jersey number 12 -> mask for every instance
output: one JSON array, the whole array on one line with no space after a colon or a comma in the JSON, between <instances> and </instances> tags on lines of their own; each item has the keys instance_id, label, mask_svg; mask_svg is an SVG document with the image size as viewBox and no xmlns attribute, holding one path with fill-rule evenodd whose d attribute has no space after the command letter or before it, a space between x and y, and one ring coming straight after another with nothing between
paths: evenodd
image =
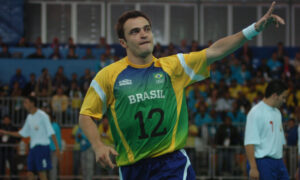
<instances>
[{"instance_id":1,"label":"jersey number 12","mask_svg":"<svg viewBox=\"0 0 300 180\"><path fill-rule=\"evenodd\" d=\"M155 127L151 133L151 137L155 137L165 135L167 133L167 129L165 127L161 132L157 132L162 123L164 119L164 111L162 109L156 108L155 109L151 109L148 115L147 119L151 119L154 113L158 113L160 114L160 118L158 122ZM138 119L139 121L140 128L141 134L139 137L139 139L145 139L149 137L145 130L145 125L144 123L142 111L140 111L135 114L135 119Z\"/></svg>"}]
</instances>

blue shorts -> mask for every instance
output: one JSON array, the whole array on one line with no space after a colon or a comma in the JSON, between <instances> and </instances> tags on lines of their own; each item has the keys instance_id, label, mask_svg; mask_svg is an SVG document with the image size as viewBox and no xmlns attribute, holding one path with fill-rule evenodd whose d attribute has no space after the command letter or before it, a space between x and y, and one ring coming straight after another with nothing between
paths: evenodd
<instances>
[{"instance_id":1,"label":"blue shorts","mask_svg":"<svg viewBox=\"0 0 300 180\"><path fill-rule=\"evenodd\" d=\"M263 158L257 158L256 160L257 166L259 173L260 180L288 180L290 179L286 168L282 159L275 159L267 157ZM250 167L249 162L247 162L247 172L249 176Z\"/></svg>"},{"instance_id":2,"label":"blue shorts","mask_svg":"<svg viewBox=\"0 0 300 180\"><path fill-rule=\"evenodd\" d=\"M195 180L195 173L192 167L189 159L184 149L160 156L159 157L143 159L134 164L125 166L121 166L119 169L120 179L123 180L136 180L140 179L147 180L167 180L165 179L172 180Z\"/></svg>"},{"instance_id":3,"label":"blue shorts","mask_svg":"<svg viewBox=\"0 0 300 180\"><path fill-rule=\"evenodd\" d=\"M49 145L43 146L45 145L38 145L30 149L27 162L28 170L33 172L37 172L46 170L50 170L52 167L51 160L50 149Z\"/></svg>"}]
</instances>

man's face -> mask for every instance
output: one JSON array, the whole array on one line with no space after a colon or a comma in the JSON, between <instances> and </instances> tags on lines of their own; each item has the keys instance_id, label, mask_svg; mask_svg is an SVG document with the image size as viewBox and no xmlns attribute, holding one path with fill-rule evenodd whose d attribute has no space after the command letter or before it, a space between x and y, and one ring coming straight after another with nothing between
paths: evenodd
<instances>
[{"instance_id":1,"label":"man's face","mask_svg":"<svg viewBox=\"0 0 300 180\"><path fill-rule=\"evenodd\" d=\"M152 54L153 48L153 36L149 22L144 18L142 17L138 17L136 18L132 18L127 20L124 25L124 35L125 39L120 39L121 45L125 48L131 53L135 56L144 58L151 54Z\"/></svg>"},{"instance_id":2,"label":"man's face","mask_svg":"<svg viewBox=\"0 0 300 180\"><path fill-rule=\"evenodd\" d=\"M28 98L25 98L23 102L23 104L26 110L29 111L30 111L31 108L32 110L33 104Z\"/></svg>"},{"instance_id":3,"label":"man's face","mask_svg":"<svg viewBox=\"0 0 300 180\"><path fill-rule=\"evenodd\" d=\"M288 94L288 90L285 90L285 91L278 96L277 94L276 97L276 107L278 108L286 101Z\"/></svg>"},{"instance_id":4,"label":"man's face","mask_svg":"<svg viewBox=\"0 0 300 180\"><path fill-rule=\"evenodd\" d=\"M3 124L8 125L12 122L11 121L9 117L5 117L3 120Z\"/></svg>"}]
</instances>

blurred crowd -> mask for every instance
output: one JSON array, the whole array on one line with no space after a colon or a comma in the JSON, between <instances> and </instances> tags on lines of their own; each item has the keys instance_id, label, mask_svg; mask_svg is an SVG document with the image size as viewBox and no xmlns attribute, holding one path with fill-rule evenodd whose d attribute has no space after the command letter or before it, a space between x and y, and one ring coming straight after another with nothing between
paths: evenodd
<instances>
[{"instance_id":1,"label":"blurred crowd","mask_svg":"<svg viewBox=\"0 0 300 180\"><path fill-rule=\"evenodd\" d=\"M272 79L281 79L286 82L289 88L289 94L285 105L281 107L287 140L287 144L291 146L296 146L298 137L297 128L300 121L300 51L296 53L295 57L288 56L283 43L279 42L276 49L269 58L259 59L253 56L253 50L246 44L235 53L211 65L210 69L211 77L206 80L193 84L186 89L186 94L189 113L189 136L187 142L187 149L189 156L194 157L196 148L208 146L228 146L243 145L244 128L248 111L264 97L264 92L268 82ZM11 78L9 84L2 85L0 93L0 99L7 97L16 98L28 95L33 94L40 98L40 102L39 106L56 118L61 126L73 125L73 137L77 138L74 151L79 150L82 139L86 140L77 125L78 113L84 96L97 70L86 69L84 74L80 75L74 72L71 78L67 78L64 72L65 67L60 66L53 77L49 73L47 68L43 69L39 77L36 76L36 72L32 72L29 77L25 77L22 73L22 69L17 69L15 74ZM45 58L58 60L63 58L60 54L61 48L68 48L68 54L66 59L78 59L76 52L76 45L71 37L66 45L60 44L58 38L53 38L53 43L49 45L53 50L53 54L49 57L45 57L40 49L46 46L41 43L41 39L37 38L36 42L33 44L36 48L36 52L24 58L36 58L41 59ZM154 49L154 56L158 58L171 55L178 53L186 53L200 50L211 45L211 41L204 47L200 48L197 41L193 41L189 45L186 40L182 40L179 45L170 44L164 47L157 43ZM100 38L98 45L92 48L86 48L86 55L82 59L96 59L92 52L94 48L100 48L104 49L104 53L100 56L98 70L122 58L115 55L110 46L106 42L105 38ZM0 52L0 58L12 58L16 56L9 53L9 47L0 41L2 48L2 52ZM16 112L16 107L9 107L10 109L0 111L2 117L7 118L3 115L11 115ZM16 46L21 47L26 47L30 46L23 37ZM105 126L101 131L100 134L107 138L107 122ZM91 151L90 145L87 142L86 147L82 146L83 149ZM231 153L223 155L227 159ZM92 157L86 156L81 159L88 159ZM78 174L78 169L73 172ZM78 162L78 158L72 160ZM191 158L192 162L196 158ZM230 165L224 167L230 168ZM65 120L72 118L70 121Z\"/></svg>"}]
</instances>

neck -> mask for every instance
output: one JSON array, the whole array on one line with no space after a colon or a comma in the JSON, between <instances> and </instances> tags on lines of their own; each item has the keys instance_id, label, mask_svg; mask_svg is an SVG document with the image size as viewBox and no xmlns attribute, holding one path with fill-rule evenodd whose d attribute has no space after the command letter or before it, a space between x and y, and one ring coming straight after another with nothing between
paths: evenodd
<instances>
[{"instance_id":1,"label":"neck","mask_svg":"<svg viewBox=\"0 0 300 180\"><path fill-rule=\"evenodd\" d=\"M37 108L35 107L30 110L29 111L30 114L35 114L37 110Z\"/></svg>"},{"instance_id":2,"label":"neck","mask_svg":"<svg viewBox=\"0 0 300 180\"><path fill-rule=\"evenodd\" d=\"M263 98L263 102L268 105L272 107L275 107L274 103L271 98Z\"/></svg>"},{"instance_id":3,"label":"neck","mask_svg":"<svg viewBox=\"0 0 300 180\"><path fill-rule=\"evenodd\" d=\"M132 63L138 65L144 65L150 63L152 61L153 57L152 53L151 53L145 57L143 57L137 56L128 51L127 52L128 60Z\"/></svg>"}]
</instances>

